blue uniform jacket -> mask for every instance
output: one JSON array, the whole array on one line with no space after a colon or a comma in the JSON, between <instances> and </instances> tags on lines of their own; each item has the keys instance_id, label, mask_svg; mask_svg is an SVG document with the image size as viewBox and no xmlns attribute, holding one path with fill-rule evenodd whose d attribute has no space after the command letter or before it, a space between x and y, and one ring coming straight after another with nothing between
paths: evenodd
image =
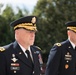
<instances>
[{"instance_id":1,"label":"blue uniform jacket","mask_svg":"<svg viewBox=\"0 0 76 75\"><path fill-rule=\"evenodd\" d=\"M40 54L40 50L34 46L31 46L31 50L33 58L33 66L31 65L27 59L27 58L21 49L16 41L15 42L10 44L6 46L4 46L5 50L5 51L0 52L0 75L40 75L40 67L39 56L38 55Z\"/></svg>"},{"instance_id":2,"label":"blue uniform jacket","mask_svg":"<svg viewBox=\"0 0 76 75\"><path fill-rule=\"evenodd\" d=\"M50 52L48 59L47 64L46 67L47 65L45 75L76 75L76 53L75 48L74 50L70 42L68 41L70 40L67 40L61 43L59 43L53 46L53 47L50 51Z\"/></svg>"}]
</instances>

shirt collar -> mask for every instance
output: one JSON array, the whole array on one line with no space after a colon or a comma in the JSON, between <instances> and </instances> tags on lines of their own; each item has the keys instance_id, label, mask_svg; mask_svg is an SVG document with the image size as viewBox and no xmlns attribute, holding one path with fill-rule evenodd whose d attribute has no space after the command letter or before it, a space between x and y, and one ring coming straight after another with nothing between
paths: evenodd
<instances>
[{"instance_id":1,"label":"shirt collar","mask_svg":"<svg viewBox=\"0 0 76 75\"><path fill-rule=\"evenodd\" d=\"M23 52L25 53L26 49L21 45L18 43ZM28 47L29 53L30 51L30 47Z\"/></svg>"},{"instance_id":2,"label":"shirt collar","mask_svg":"<svg viewBox=\"0 0 76 75\"><path fill-rule=\"evenodd\" d=\"M75 44L69 39L70 42L73 48L74 50L75 48Z\"/></svg>"}]
</instances>

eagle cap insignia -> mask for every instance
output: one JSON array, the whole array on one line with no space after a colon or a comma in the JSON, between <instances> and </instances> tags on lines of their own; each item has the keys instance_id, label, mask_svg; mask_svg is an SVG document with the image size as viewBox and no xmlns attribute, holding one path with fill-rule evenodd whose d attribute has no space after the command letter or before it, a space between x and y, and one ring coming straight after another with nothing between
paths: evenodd
<instances>
[{"instance_id":1,"label":"eagle cap insignia","mask_svg":"<svg viewBox=\"0 0 76 75\"><path fill-rule=\"evenodd\" d=\"M36 21L36 17L33 17L31 21L33 23L37 22Z\"/></svg>"}]
</instances>

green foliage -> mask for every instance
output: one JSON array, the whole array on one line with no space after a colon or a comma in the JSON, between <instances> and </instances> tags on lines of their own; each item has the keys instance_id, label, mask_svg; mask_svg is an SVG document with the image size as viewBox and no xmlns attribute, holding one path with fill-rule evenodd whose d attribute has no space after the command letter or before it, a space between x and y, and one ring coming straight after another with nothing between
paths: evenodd
<instances>
[{"instance_id":1,"label":"green foliage","mask_svg":"<svg viewBox=\"0 0 76 75\"><path fill-rule=\"evenodd\" d=\"M16 14L11 6L11 5L7 5L6 8L3 10L2 14L0 15L0 35L2 36L0 37L0 46L5 45L15 40L14 38L14 31L12 27L10 27L10 24L13 21L19 18L28 14L28 11L25 8L23 12L20 8L17 8L17 10L16 11L18 11ZM2 6L0 7L1 10ZM1 3L0 5L2 5ZM24 12L24 13L23 13Z\"/></svg>"},{"instance_id":2,"label":"green foliage","mask_svg":"<svg viewBox=\"0 0 76 75\"><path fill-rule=\"evenodd\" d=\"M46 55L48 54L50 49L52 48L53 44L57 42L61 42L67 39L66 28L65 23L68 21L76 20L76 13L75 15L76 11L76 4L75 0L38 0L38 2L34 9L33 14L37 15L39 19L38 28L39 32L37 34L36 40L35 44L39 45L42 49L44 55L45 53ZM46 58L46 56L43 57Z\"/></svg>"},{"instance_id":3,"label":"green foliage","mask_svg":"<svg viewBox=\"0 0 76 75\"><path fill-rule=\"evenodd\" d=\"M33 13L32 11L32 15L34 15L38 16L38 19L39 17L37 28L38 26L38 32L36 34L36 38L35 45L39 45L37 46L41 47L43 54L44 61L46 62L48 54L54 43L63 41L67 39L66 28L65 23L68 21L76 20L76 7L75 9L76 5L76 1L74 0L38 0L38 1L35 7ZM5 9L0 16L0 36L1 34L0 41L0 45L4 45L10 43L12 41L14 41L14 34L13 27L12 29L9 25L11 24L9 23L23 16L29 15L29 12L25 9L21 10L18 6L17 9L18 10L14 10L18 12L16 14L13 9L10 5L7 5ZM0 10L1 12L1 8L3 7L3 4L0 4Z\"/></svg>"}]
</instances>

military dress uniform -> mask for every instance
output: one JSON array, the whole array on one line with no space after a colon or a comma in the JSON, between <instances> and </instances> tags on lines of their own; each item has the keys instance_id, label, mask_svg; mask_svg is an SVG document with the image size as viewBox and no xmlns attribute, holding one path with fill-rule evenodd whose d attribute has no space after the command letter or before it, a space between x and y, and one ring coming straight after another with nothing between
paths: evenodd
<instances>
[{"instance_id":1,"label":"military dress uniform","mask_svg":"<svg viewBox=\"0 0 76 75\"><path fill-rule=\"evenodd\" d=\"M31 45L30 47L32 58L33 59L31 63L29 59L28 59L20 46L20 44L16 41L14 42L13 42L10 44L6 45L2 47L0 47L0 75L40 75L41 69L41 65L43 64L41 56L41 51L39 47ZM33 31L36 32L37 30L36 23L37 25L37 17L35 16L25 16L27 17L23 17L15 21L14 21L10 24L14 29L15 30L22 28L29 31ZM27 38L26 36L25 40Z\"/></svg>"},{"instance_id":2,"label":"military dress uniform","mask_svg":"<svg viewBox=\"0 0 76 75\"><path fill-rule=\"evenodd\" d=\"M30 47L31 49L32 54L33 58L33 65L30 64L32 63L30 63L25 55L16 41L15 42L3 47L3 49L1 46L0 59L0 75L40 75L40 65L39 58L39 54L41 54L40 52L40 48L39 50L36 46L32 46Z\"/></svg>"},{"instance_id":3,"label":"military dress uniform","mask_svg":"<svg viewBox=\"0 0 76 75\"><path fill-rule=\"evenodd\" d=\"M55 44L55 46L51 49L49 57L47 64L46 74L44 75L76 75L76 50L74 49L73 48L69 41L69 40L66 41L62 43L59 43Z\"/></svg>"},{"instance_id":4,"label":"military dress uniform","mask_svg":"<svg viewBox=\"0 0 76 75\"><path fill-rule=\"evenodd\" d=\"M47 63L46 68L46 70L45 75L76 75L76 51L71 42L69 38L68 40L64 41L63 42L54 44L54 45L50 51ZM76 20L74 23L73 21L71 22L66 23L67 27L67 30L70 30L74 32L75 34L76 32ZM75 45L73 42L74 46L75 46Z\"/></svg>"}]
</instances>

